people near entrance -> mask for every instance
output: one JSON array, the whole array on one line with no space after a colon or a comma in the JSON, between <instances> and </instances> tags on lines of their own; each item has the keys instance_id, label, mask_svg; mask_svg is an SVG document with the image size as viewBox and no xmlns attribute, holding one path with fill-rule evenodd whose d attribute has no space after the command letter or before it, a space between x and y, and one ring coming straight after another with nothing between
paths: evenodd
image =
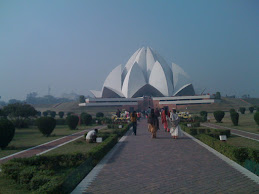
<instances>
[{"instance_id":1,"label":"people near entrance","mask_svg":"<svg viewBox=\"0 0 259 194\"><path fill-rule=\"evenodd\" d=\"M139 121L141 117L141 113L139 112L137 112L137 120Z\"/></svg>"},{"instance_id":2,"label":"people near entrance","mask_svg":"<svg viewBox=\"0 0 259 194\"><path fill-rule=\"evenodd\" d=\"M133 131L136 136L137 124L137 115L136 111L134 111L130 114L130 118L133 126Z\"/></svg>"},{"instance_id":3,"label":"people near entrance","mask_svg":"<svg viewBox=\"0 0 259 194\"><path fill-rule=\"evenodd\" d=\"M179 137L183 136L183 134L181 130L181 128L179 124L180 123L180 119L176 113L176 111L174 108L173 111L171 113L169 121L170 123L169 122L171 136L175 139L177 139Z\"/></svg>"},{"instance_id":4,"label":"people near entrance","mask_svg":"<svg viewBox=\"0 0 259 194\"><path fill-rule=\"evenodd\" d=\"M116 115L119 119L121 115L121 112L118 108L116 114Z\"/></svg>"},{"instance_id":5,"label":"people near entrance","mask_svg":"<svg viewBox=\"0 0 259 194\"><path fill-rule=\"evenodd\" d=\"M97 135L98 131L98 129L94 129L94 130L89 131L86 136L86 140L88 143L92 143L96 142Z\"/></svg>"},{"instance_id":6,"label":"people near entrance","mask_svg":"<svg viewBox=\"0 0 259 194\"><path fill-rule=\"evenodd\" d=\"M166 107L162 109L161 118L162 123L164 126L165 132L170 132L170 130L168 126L168 120L170 116L170 113Z\"/></svg>"},{"instance_id":7,"label":"people near entrance","mask_svg":"<svg viewBox=\"0 0 259 194\"><path fill-rule=\"evenodd\" d=\"M158 117L155 115L154 110L155 109L151 109L151 111L149 115L148 116L148 128L149 132L153 133L152 134L152 138L156 138L156 134L158 127L159 129L159 124Z\"/></svg>"},{"instance_id":8,"label":"people near entrance","mask_svg":"<svg viewBox=\"0 0 259 194\"><path fill-rule=\"evenodd\" d=\"M151 108L149 106L148 109L146 111L146 117L148 117L151 112Z\"/></svg>"}]
</instances>

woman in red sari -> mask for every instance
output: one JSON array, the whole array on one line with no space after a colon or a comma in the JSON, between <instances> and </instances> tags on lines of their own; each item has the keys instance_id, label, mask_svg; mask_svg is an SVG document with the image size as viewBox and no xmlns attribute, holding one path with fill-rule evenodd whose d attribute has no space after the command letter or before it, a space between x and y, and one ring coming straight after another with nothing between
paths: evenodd
<instances>
[{"instance_id":1,"label":"woman in red sari","mask_svg":"<svg viewBox=\"0 0 259 194\"><path fill-rule=\"evenodd\" d=\"M164 124L165 133L166 132L170 132L170 129L168 128L167 117L170 117L170 114L168 110L166 109L168 108L164 108L163 110L162 108L161 118L162 124Z\"/></svg>"}]
</instances>

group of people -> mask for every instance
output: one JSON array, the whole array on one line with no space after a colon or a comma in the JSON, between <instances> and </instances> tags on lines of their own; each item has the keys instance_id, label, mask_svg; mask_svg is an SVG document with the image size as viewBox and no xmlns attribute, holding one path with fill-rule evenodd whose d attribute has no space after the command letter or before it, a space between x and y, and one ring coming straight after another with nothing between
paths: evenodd
<instances>
[{"instance_id":1,"label":"group of people","mask_svg":"<svg viewBox=\"0 0 259 194\"><path fill-rule=\"evenodd\" d=\"M148 131L152 134L152 138L156 138L156 133L158 129L159 131L159 119L158 119L161 115L161 120L163 125L164 125L165 132L170 132L172 137L175 139L182 136L183 134L181 130L181 128L179 124L180 123L180 119L176 113L176 111L174 108L172 111L168 111L168 109L166 108L162 109L161 112L161 114L157 107L157 109L156 110L152 109L149 107L146 112L147 119L148 125ZM133 131L136 136L137 124L137 118L136 111L135 111L130 115L131 117L131 121L133 125Z\"/></svg>"}]
</instances>

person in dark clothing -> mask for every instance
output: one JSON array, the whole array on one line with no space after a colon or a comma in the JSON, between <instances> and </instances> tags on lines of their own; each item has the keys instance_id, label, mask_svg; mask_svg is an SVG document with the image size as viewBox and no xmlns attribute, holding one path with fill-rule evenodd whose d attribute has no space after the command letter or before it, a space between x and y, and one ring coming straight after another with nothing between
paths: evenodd
<instances>
[{"instance_id":1,"label":"person in dark clothing","mask_svg":"<svg viewBox=\"0 0 259 194\"><path fill-rule=\"evenodd\" d=\"M116 115L119 119L120 117L121 112L118 108L117 110Z\"/></svg>"},{"instance_id":2,"label":"person in dark clothing","mask_svg":"<svg viewBox=\"0 0 259 194\"><path fill-rule=\"evenodd\" d=\"M132 111L134 112L130 114L130 118L133 126L133 131L136 136L137 124L137 116L136 111Z\"/></svg>"},{"instance_id":3,"label":"person in dark clothing","mask_svg":"<svg viewBox=\"0 0 259 194\"><path fill-rule=\"evenodd\" d=\"M155 115L154 110L155 109L151 109L151 112L148 117L148 128L149 132L153 133L152 134L152 138L156 138L156 133L159 126L159 125L158 117Z\"/></svg>"},{"instance_id":4,"label":"person in dark clothing","mask_svg":"<svg viewBox=\"0 0 259 194\"><path fill-rule=\"evenodd\" d=\"M158 119L160 117L160 113L158 109L157 107L154 113L157 117ZM158 123L157 130L159 130L159 121Z\"/></svg>"}]
</instances>

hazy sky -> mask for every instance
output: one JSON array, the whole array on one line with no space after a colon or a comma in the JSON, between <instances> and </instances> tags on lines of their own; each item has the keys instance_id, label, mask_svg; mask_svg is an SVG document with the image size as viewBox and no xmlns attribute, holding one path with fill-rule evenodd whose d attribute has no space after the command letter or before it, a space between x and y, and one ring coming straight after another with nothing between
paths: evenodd
<instances>
[{"instance_id":1,"label":"hazy sky","mask_svg":"<svg viewBox=\"0 0 259 194\"><path fill-rule=\"evenodd\" d=\"M100 90L105 79L111 70L120 64L124 65L132 54L139 48L145 46L150 46L164 57L169 64L173 62L181 66L190 76L197 91L207 88L206 92L214 93L219 90L223 95L237 95L250 94L250 96L259 97L259 0L161 0L157 1L147 0L102 0L68 0L36 0L29 1L23 0L0 0L0 95L5 102L12 98L24 100L29 92L36 92L41 96L46 95L50 86L52 95L59 96L63 93L75 92L84 95L90 94L89 89Z\"/></svg>"}]
</instances>

